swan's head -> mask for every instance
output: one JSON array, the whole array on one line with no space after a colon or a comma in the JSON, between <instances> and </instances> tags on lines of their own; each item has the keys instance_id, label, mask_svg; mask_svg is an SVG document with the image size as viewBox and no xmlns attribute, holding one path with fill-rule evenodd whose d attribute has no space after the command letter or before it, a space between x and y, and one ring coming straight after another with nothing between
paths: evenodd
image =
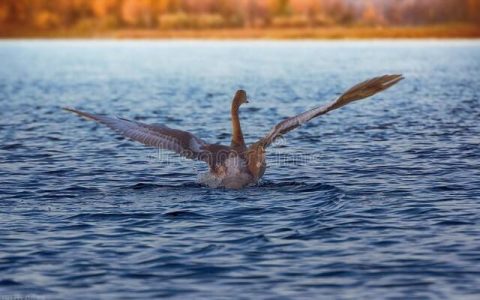
<instances>
[{"instance_id":1,"label":"swan's head","mask_svg":"<svg viewBox=\"0 0 480 300\"><path fill-rule=\"evenodd\" d=\"M237 90L233 99L232 105L238 108L241 105L245 103L249 103L246 92L243 90Z\"/></svg>"}]
</instances>

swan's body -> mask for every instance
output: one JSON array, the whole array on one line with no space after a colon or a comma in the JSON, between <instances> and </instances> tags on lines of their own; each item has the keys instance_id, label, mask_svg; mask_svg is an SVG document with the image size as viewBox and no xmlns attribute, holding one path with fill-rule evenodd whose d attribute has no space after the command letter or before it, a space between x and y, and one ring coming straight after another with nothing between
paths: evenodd
<instances>
[{"instance_id":1,"label":"swan's body","mask_svg":"<svg viewBox=\"0 0 480 300\"><path fill-rule=\"evenodd\" d=\"M232 131L232 139L230 147L217 144L210 144L188 132L174 129L158 124L146 124L121 118L112 118L100 115L91 114L70 108L64 108L79 115L106 125L124 136L149 146L170 150L190 159L205 161L209 166L209 172L199 177L200 182L211 187L221 187L239 189L249 185L256 184L264 174L266 167L265 150L275 139L314 118L352 102L369 97L388 88L404 78L400 75L386 75L365 81L353 87L329 104L316 107L299 115L286 119L274 126L266 136L248 147L245 144L239 118L239 108L243 103L248 103L245 91L241 90L237 91L233 100L231 109Z\"/></svg>"}]
</instances>

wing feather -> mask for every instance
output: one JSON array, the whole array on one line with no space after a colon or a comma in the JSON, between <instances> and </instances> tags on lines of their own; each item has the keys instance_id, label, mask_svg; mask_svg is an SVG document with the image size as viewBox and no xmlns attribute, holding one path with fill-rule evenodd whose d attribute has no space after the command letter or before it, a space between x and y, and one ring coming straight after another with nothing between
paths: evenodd
<instances>
[{"instance_id":1,"label":"wing feather","mask_svg":"<svg viewBox=\"0 0 480 300\"><path fill-rule=\"evenodd\" d=\"M264 148L271 144L275 139L288 132L298 127L316 117L324 114L332 110L337 109L350 103L356 101L372 96L375 94L387 89L405 78L401 75L383 75L385 76L376 77L360 83L352 87L335 100L325 105L319 106L298 115L285 119L273 127L267 135L255 144L261 144Z\"/></svg>"},{"instance_id":2,"label":"wing feather","mask_svg":"<svg viewBox=\"0 0 480 300\"><path fill-rule=\"evenodd\" d=\"M88 119L94 120L105 125L124 136L145 145L172 151L191 159L195 159L204 160L205 155L202 155L205 147L208 145L205 141L188 132L176 129L173 129L163 125L153 124L147 124L122 118L113 118L101 115L87 113L76 109L65 107L64 110L72 112Z\"/></svg>"}]
</instances>

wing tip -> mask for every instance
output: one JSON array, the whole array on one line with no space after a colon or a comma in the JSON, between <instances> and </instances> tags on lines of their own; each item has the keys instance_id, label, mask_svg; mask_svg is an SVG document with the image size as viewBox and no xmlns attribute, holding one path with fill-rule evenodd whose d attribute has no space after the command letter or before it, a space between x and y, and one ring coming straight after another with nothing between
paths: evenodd
<instances>
[{"instance_id":1,"label":"wing tip","mask_svg":"<svg viewBox=\"0 0 480 300\"><path fill-rule=\"evenodd\" d=\"M390 75L386 75L382 78L384 78L384 80L382 83L383 87L386 89L405 79L406 78L402 75L404 74L394 74Z\"/></svg>"},{"instance_id":2,"label":"wing tip","mask_svg":"<svg viewBox=\"0 0 480 300\"><path fill-rule=\"evenodd\" d=\"M66 107L61 107L63 110L74 113L78 115L87 119L93 120L97 120L98 118L93 115L89 114L90 113L83 112L74 108L69 107L65 106Z\"/></svg>"},{"instance_id":3,"label":"wing tip","mask_svg":"<svg viewBox=\"0 0 480 300\"><path fill-rule=\"evenodd\" d=\"M405 79L404 75L402 74L392 74L391 77L395 80L401 80Z\"/></svg>"},{"instance_id":4,"label":"wing tip","mask_svg":"<svg viewBox=\"0 0 480 300\"><path fill-rule=\"evenodd\" d=\"M62 109L62 110L70 112L80 114L78 113L82 113L82 112L72 107L64 106L60 108Z\"/></svg>"},{"instance_id":5,"label":"wing tip","mask_svg":"<svg viewBox=\"0 0 480 300\"><path fill-rule=\"evenodd\" d=\"M71 107L65 106L60 108L62 109L62 110L74 113L76 113L79 114L77 113L81 112L76 109Z\"/></svg>"}]
</instances>

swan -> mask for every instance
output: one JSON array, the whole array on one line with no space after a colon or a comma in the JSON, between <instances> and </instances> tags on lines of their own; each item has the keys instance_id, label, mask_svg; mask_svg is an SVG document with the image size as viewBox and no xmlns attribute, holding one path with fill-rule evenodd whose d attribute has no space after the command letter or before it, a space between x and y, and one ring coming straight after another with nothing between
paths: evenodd
<instances>
[{"instance_id":1,"label":"swan","mask_svg":"<svg viewBox=\"0 0 480 300\"><path fill-rule=\"evenodd\" d=\"M241 105L248 103L247 96L245 90L238 90L235 94L231 106L232 139L229 146L209 143L189 132L171 128L160 124L147 124L122 118L112 118L107 116L88 113L72 108L66 107L62 109L77 114L82 117L96 121L105 125L124 136L145 145L173 151L186 158L206 162L209 167L209 171L199 177L201 183L213 188L221 187L231 189L239 189L258 183L264 174L267 166L265 154L266 148L281 136L314 118L358 100L364 99L389 88L403 79L403 75L385 75L367 80L356 85L349 89L333 101L325 105L320 105L300 114L286 119L278 123L261 139L249 146L245 144L239 118L239 109Z\"/></svg>"}]
</instances>

